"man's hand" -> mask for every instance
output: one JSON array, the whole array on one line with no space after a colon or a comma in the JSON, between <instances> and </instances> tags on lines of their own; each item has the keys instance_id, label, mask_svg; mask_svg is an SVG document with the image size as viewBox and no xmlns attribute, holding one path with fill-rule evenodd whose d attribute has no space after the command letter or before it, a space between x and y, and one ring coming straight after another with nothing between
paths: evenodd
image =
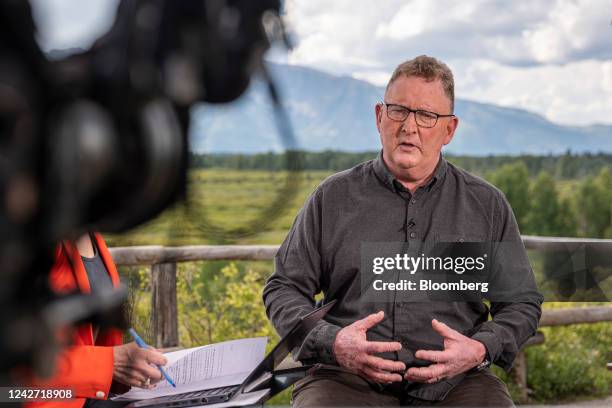
<instances>
[{"instance_id":1,"label":"man's hand","mask_svg":"<svg viewBox=\"0 0 612 408\"><path fill-rule=\"evenodd\" d=\"M401 344L398 342L378 342L368 341L366 337L366 331L382 321L384 317L384 312L380 311L341 329L337 334L336 338L333 345L333 351L337 361L340 366L354 370L360 375L370 379L376 382L383 383L402 381L402 375L391 372L405 371L405 364L399 361L387 360L373 355L374 353L391 352L401 349Z\"/></svg>"},{"instance_id":2,"label":"man's hand","mask_svg":"<svg viewBox=\"0 0 612 408\"><path fill-rule=\"evenodd\" d=\"M486 354L486 348L482 343L465 336L449 327L445 324L435 319L432 322L432 326L435 331L444 337L444 351L424 350L418 350L415 354L415 358L431 361L435 363L427 367L418 368L414 367L408 369L405 375L406 380L417 382L433 383L441 380L445 378L450 378L463 372L467 371L481 363L484 359Z\"/></svg>"},{"instance_id":3,"label":"man's hand","mask_svg":"<svg viewBox=\"0 0 612 408\"><path fill-rule=\"evenodd\" d=\"M155 365L163 365L167 364L167 360L161 353L153 349L145 349L141 348L133 342L127 344L113 347L114 361L113 379L119 382L127 385L150 389L158 382L162 379L162 374Z\"/></svg>"}]
</instances>

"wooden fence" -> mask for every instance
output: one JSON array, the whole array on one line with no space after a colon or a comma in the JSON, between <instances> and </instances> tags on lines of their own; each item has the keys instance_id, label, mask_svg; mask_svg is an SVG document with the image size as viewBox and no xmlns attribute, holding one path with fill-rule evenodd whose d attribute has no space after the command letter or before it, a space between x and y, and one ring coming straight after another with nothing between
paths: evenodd
<instances>
[{"instance_id":1,"label":"wooden fence","mask_svg":"<svg viewBox=\"0 0 612 408\"><path fill-rule=\"evenodd\" d=\"M161 348L176 347L178 343L177 303L176 294L176 264L180 262L223 260L269 261L273 259L278 247L277 245L237 245L215 246L202 245L177 247L149 246L117 247L109 249L117 266L151 265L152 303L152 327L156 347ZM612 306L608 306L544 310L540 322L540 327L555 326L612 321ZM525 248L542 251L564 249L570 244L594 244L612 252L612 239L595 239L552 237L522 236ZM512 375L526 397L527 392L526 368L524 352L520 352L515 361ZM527 342L526 347L545 342L543 333L539 332Z\"/></svg>"},{"instance_id":2,"label":"wooden fence","mask_svg":"<svg viewBox=\"0 0 612 408\"><path fill-rule=\"evenodd\" d=\"M225 246L203 246L166 247L162 246L139 246L110 248L111 254L117 266L126 266L149 265L151 269L152 303L152 329L155 346L159 348L170 348L178 346L178 333L176 285L176 271L178 262L225 260L271 260L279 247L274 245L242 246L237 245Z\"/></svg>"}]
</instances>

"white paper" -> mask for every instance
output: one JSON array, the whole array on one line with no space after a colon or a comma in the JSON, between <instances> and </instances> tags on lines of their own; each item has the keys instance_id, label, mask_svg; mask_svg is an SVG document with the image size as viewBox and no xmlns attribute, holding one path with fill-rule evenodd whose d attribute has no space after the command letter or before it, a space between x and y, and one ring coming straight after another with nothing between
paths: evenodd
<instances>
[{"instance_id":1,"label":"white paper","mask_svg":"<svg viewBox=\"0 0 612 408\"><path fill-rule=\"evenodd\" d=\"M176 388L172 387L164 378L154 389L149 390L133 387L126 393L113 399L120 400L136 400L153 398L163 396L240 384L264 358L267 341L267 337L235 340L177 351L165 354L168 364L163 368L176 384Z\"/></svg>"}]
</instances>

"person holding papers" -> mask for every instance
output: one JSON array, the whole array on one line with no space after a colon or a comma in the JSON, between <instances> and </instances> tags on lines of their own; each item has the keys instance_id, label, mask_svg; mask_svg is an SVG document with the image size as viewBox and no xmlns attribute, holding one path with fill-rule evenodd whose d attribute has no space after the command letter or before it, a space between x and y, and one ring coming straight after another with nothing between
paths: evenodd
<instances>
[{"instance_id":1,"label":"person holding papers","mask_svg":"<svg viewBox=\"0 0 612 408\"><path fill-rule=\"evenodd\" d=\"M112 386L114 390L127 391L128 386L151 388L164 377L155 365L163 366L167 362L165 357L156 350L141 348L135 343L122 344L122 333L117 329L103 330L89 323L77 328L72 346L61 353L56 360L54 377L47 379L36 380L35 385L71 389L76 398L70 401L30 403L27 407L46 408L59 407L80 408L84 406L88 408L115 407L126 404L106 401ZM83 293L101 293L105 291L111 291L119 285L119 275L110 254L102 237L96 233L82 235L76 242L63 242L57 246L55 261L50 273L50 284L53 290L59 293L71 292L77 289Z\"/></svg>"}]
</instances>

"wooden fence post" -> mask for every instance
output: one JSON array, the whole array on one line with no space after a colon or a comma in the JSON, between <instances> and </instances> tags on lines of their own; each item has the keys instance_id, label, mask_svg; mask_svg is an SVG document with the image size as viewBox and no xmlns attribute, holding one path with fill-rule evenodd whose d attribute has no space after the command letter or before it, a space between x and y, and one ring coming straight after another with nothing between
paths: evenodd
<instances>
[{"instance_id":1,"label":"wooden fence post","mask_svg":"<svg viewBox=\"0 0 612 408\"><path fill-rule=\"evenodd\" d=\"M161 263L151 265L152 306L152 329L156 348L165 348L178 346L177 300L176 285L176 263Z\"/></svg>"},{"instance_id":2,"label":"wooden fence post","mask_svg":"<svg viewBox=\"0 0 612 408\"><path fill-rule=\"evenodd\" d=\"M534 336L527 340L527 342L523 345L523 349L519 351L514 361L514 363L510 373L512 378L519 389L520 395L523 402L526 401L529 395L529 390L527 384L527 367L524 348L530 346L544 343L545 337L543 332L538 331Z\"/></svg>"},{"instance_id":3,"label":"wooden fence post","mask_svg":"<svg viewBox=\"0 0 612 408\"><path fill-rule=\"evenodd\" d=\"M511 375L515 383L518 387L522 401L526 401L528 396L527 379L527 370L525 358L525 354L522 349L516 356L513 366L511 370Z\"/></svg>"}]
</instances>

